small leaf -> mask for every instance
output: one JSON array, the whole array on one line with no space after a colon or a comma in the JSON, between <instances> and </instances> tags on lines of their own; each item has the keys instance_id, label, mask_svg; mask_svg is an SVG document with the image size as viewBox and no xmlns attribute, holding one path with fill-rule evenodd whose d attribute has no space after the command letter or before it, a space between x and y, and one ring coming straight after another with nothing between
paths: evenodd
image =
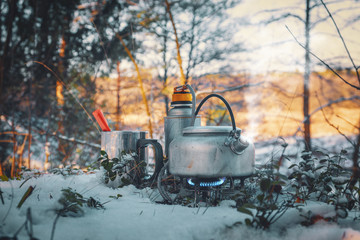
<instances>
[{"instance_id":1,"label":"small leaf","mask_svg":"<svg viewBox=\"0 0 360 240\"><path fill-rule=\"evenodd\" d=\"M290 169L296 166L299 166L297 164L293 164L289 166L288 169Z\"/></svg>"},{"instance_id":2,"label":"small leaf","mask_svg":"<svg viewBox=\"0 0 360 240\"><path fill-rule=\"evenodd\" d=\"M20 208L23 204L28 198L32 193L36 186L35 187L29 186L29 187L25 193L24 194L22 198L19 203L18 202L17 208Z\"/></svg>"},{"instance_id":3,"label":"small leaf","mask_svg":"<svg viewBox=\"0 0 360 240\"><path fill-rule=\"evenodd\" d=\"M294 172L290 174L288 178L289 180L293 179L298 176L298 173L296 172Z\"/></svg>"},{"instance_id":4,"label":"small leaf","mask_svg":"<svg viewBox=\"0 0 360 240\"><path fill-rule=\"evenodd\" d=\"M238 207L237 209L238 211L248 215L253 216L253 213L248 209L244 207Z\"/></svg>"},{"instance_id":5,"label":"small leaf","mask_svg":"<svg viewBox=\"0 0 360 240\"><path fill-rule=\"evenodd\" d=\"M256 209L256 206L252 204L248 203L246 203L241 207L248 208Z\"/></svg>"},{"instance_id":6,"label":"small leaf","mask_svg":"<svg viewBox=\"0 0 360 240\"><path fill-rule=\"evenodd\" d=\"M273 165L273 169L277 170L281 167L279 165Z\"/></svg>"},{"instance_id":7,"label":"small leaf","mask_svg":"<svg viewBox=\"0 0 360 240\"><path fill-rule=\"evenodd\" d=\"M273 185L274 186L275 185L279 185L284 186L287 184L283 181L274 181L270 184Z\"/></svg>"},{"instance_id":8,"label":"small leaf","mask_svg":"<svg viewBox=\"0 0 360 240\"><path fill-rule=\"evenodd\" d=\"M245 224L248 226L252 226L251 220L248 218L245 219Z\"/></svg>"},{"instance_id":9,"label":"small leaf","mask_svg":"<svg viewBox=\"0 0 360 240\"><path fill-rule=\"evenodd\" d=\"M343 169L343 167L339 166L341 165L335 164L331 164L334 166L340 169Z\"/></svg>"},{"instance_id":10,"label":"small leaf","mask_svg":"<svg viewBox=\"0 0 360 240\"><path fill-rule=\"evenodd\" d=\"M331 192L332 190L332 188L328 185L324 185L324 187L327 192Z\"/></svg>"},{"instance_id":11,"label":"small leaf","mask_svg":"<svg viewBox=\"0 0 360 240\"><path fill-rule=\"evenodd\" d=\"M282 174L277 174L277 176L280 176L278 177L284 180L288 180L288 177L286 175Z\"/></svg>"},{"instance_id":12,"label":"small leaf","mask_svg":"<svg viewBox=\"0 0 360 240\"><path fill-rule=\"evenodd\" d=\"M315 171L319 170L325 167L326 166L321 165L317 167L313 170Z\"/></svg>"},{"instance_id":13,"label":"small leaf","mask_svg":"<svg viewBox=\"0 0 360 240\"><path fill-rule=\"evenodd\" d=\"M9 181L9 178L5 175L1 175L0 178L2 181Z\"/></svg>"},{"instance_id":14,"label":"small leaf","mask_svg":"<svg viewBox=\"0 0 360 240\"><path fill-rule=\"evenodd\" d=\"M321 164L329 162L328 161L328 159L322 159L319 161Z\"/></svg>"},{"instance_id":15,"label":"small leaf","mask_svg":"<svg viewBox=\"0 0 360 240\"><path fill-rule=\"evenodd\" d=\"M108 153L107 155L106 151L102 150L100 152L101 156L106 157L104 158L108 158Z\"/></svg>"},{"instance_id":16,"label":"small leaf","mask_svg":"<svg viewBox=\"0 0 360 240\"><path fill-rule=\"evenodd\" d=\"M257 196L257 198L259 202L263 202L264 198L264 196L265 195L261 194Z\"/></svg>"},{"instance_id":17,"label":"small leaf","mask_svg":"<svg viewBox=\"0 0 360 240\"><path fill-rule=\"evenodd\" d=\"M115 195L117 196L109 196L109 198L110 198L118 199L123 196L120 194Z\"/></svg>"},{"instance_id":18,"label":"small leaf","mask_svg":"<svg viewBox=\"0 0 360 240\"><path fill-rule=\"evenodd\" d=\"M271 183L270 179L266 178L262 179L261 178L260 185L260 189L263 193L264 192L268 191L269 188Z\"/></svg>"}]
</instances>

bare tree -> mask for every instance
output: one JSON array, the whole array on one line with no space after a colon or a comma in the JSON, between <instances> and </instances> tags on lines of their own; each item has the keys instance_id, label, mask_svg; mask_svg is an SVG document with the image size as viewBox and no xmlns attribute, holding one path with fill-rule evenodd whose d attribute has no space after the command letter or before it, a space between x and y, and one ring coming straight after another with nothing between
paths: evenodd
<instances>
[{"instance_id":1,"label":"bare tree","mask_svg":"<svg viewBox=\"0 0 360 240\"><path fill-rule=\"evenodd\" d=\"M304 17L298 12L299 8L293 8L296 10L293 12L289 12L285 9L281 9L267 10L263 13L270 13L271 17L261 23L268 24L279 21L283 21L289 19L294 19L302 24L304 28L303 36L304 38L304 43L300 43L294 35L293 36L299 44L303 47L304 51L304 62L303 85L303 115L304 117L303 126L305 149L307 150L311 150L311 125L310 102L311 98L310 93L311 83L310 78L312 70L311 67L311 60L310 56L314 56L311 51L311 31L319 24L331 18L328 16L323 17L319 16L315 16L313 19L313 12L317 9L322 8L321 0L305 0L305 8L303 9ZM349 9L347 8L338 8L335 13L336 14ZM293 34L290 29L286 26L291 33ZM335 1L330 3L332 4L337 2Z\"/></svg>"}]
</instances>

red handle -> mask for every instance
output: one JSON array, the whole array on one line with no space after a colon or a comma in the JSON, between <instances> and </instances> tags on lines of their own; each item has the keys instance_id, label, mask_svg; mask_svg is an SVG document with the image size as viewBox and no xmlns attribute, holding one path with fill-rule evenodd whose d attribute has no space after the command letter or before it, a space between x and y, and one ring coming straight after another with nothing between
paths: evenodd
<instances>
[{"instance_id":1,"label":"red handle","mask_svg":"<svg viewBox=\"0 0 360 240\"><path fill-rule=\"evenodd\" d=\"M102 109L98 109L96 110L92 113L96 120L103 132L104 131L111 131L111 129L110 129L106 120L101 110Z\"/></svg>"}]
</instances>

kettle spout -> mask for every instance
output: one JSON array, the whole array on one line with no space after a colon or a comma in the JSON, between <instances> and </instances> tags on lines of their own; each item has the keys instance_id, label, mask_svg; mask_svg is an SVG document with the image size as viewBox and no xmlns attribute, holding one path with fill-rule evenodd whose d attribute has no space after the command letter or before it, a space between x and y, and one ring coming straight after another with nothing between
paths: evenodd
<instances>
[{"instance_id":1,"label":"kettle spout","mask_svg":"<svg viewBox=\"0 0 360 240\"><path fill-rule=\"evenodd\" d=\"M249 143L244 139L240 137L241 138L235 139L230 144L230 148L234 153L239 155L243 153L245 149L249 146Z\"/></svg>"},{"instance_id":2,"label":"kettle spout","mask_svg":"<svg viewBox=\"0 0 360 240\"><path fill-rule=\"evenodd\" d=\"M249 142L248 142L243 138L240 136L241 132L237 132L233 135L235 136L230 136L226 139L225 144L227 146L236 154L239 155L243 153L245 149L249 146Z\"/></svg>"}]
</instances>

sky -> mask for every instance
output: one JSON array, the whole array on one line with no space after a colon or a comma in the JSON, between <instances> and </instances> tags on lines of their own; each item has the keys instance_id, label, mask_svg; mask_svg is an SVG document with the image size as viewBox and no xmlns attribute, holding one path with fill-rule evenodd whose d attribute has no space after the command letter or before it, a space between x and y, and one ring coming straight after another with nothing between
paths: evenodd
<instances>
[{"instance_id":1,"label":"sky","mask_svg":"<svg viewBox=\"0 0 360 240\"><path fill-rule=\"evenodd\" d=\"M275 0L271 1L263 0L245 0L229 11L230 16L238 24L239 30L234 37L234 41L238 41L242 42L250 49L258 49L248 53L236 55L235 58L249 59L243 67L253 73L275 71L303 71L302 66L304 51L296 42L286 27L287 26L300 42L304 43L304 24L297 19L293 18L289 18L274 22L270 24L258 24L261 22L271 18L271 15L279 16L288 12L299 15L304 19L305 13L305 1L293 0ZM311 31L310 35L311 39L310 46L312 51L322 59L335 64L345 66L351 66L351 63L347 57L345 49L336 31L334 24L329 19L316 25ZM348 24L350 20L359 16L360 2L344 0L334 4L328 4L328 7L338 25L355 62L360 63L360 27L358 23L352 24ZM310 20L313 22L328 15L324 7L321 5L311 12ZM312 58L314 68L318 68L314 65L319 63L316 59ZM344 9L337 13L339 9ZM272 11L278 9L280 11Z\"/></svg>"},{"instance_id":2,"label":"sky","mask_svg":"<svg viewBox=\"0 0 360 240\"><path fill-rule=\"evenodd\" d=\"M292 72L296 71L303 72L304 50L295 40L289 31L290 30L300 42L304 44L304 24L294 18L288 18L268 24L261 23L275 16L279 16L286 13L296 14L303 18L305 17L305 0L243 0L237 5L228 11L228 26L233 28L232 43L241 43L246 50L240 53L228 55L225 60L216 64L212 63L210 68L219 68L227 63L232 67L234 73L240 73L245 72L253 74L274 72ZM340 66L347 67L352 66L345 49L336 31L334 24L329 19L316 25L310 32L311 39L310 46L312 51L318 56L334 67ZM360 23L360 1L352 0L341 0L334 3L328 4L328 9L332 12L355 62L360 64ZM161 57L158 53L160 49L156 41L149 35L135 35L150 52L138 53L137 57L143 64L144 68L156 67L158 71L155 75L162 71L162 62ZM321 4L311 12L311 22L328 16L324 7ZM187 22L185 14L173 16L179 33L184 26L179 22ZM312 70L323 70L324 66L312 57ZM200 75L210 71L208 67L196 70L196 74ZM186 59L187 50L183 47L181 51L182 59ZM123 62L122 69L130 69L132 64ZM169 71L177 76L179 70L177 66ZM359 18L356 23L349 24L350 19ZM169 48L176 49L175 43L170 43ZM186 67L184 60L182 68ZM342 11L337 12L340 8ZM114 72L113 77L116 77Z\"/></svg>"}]
</instances>

